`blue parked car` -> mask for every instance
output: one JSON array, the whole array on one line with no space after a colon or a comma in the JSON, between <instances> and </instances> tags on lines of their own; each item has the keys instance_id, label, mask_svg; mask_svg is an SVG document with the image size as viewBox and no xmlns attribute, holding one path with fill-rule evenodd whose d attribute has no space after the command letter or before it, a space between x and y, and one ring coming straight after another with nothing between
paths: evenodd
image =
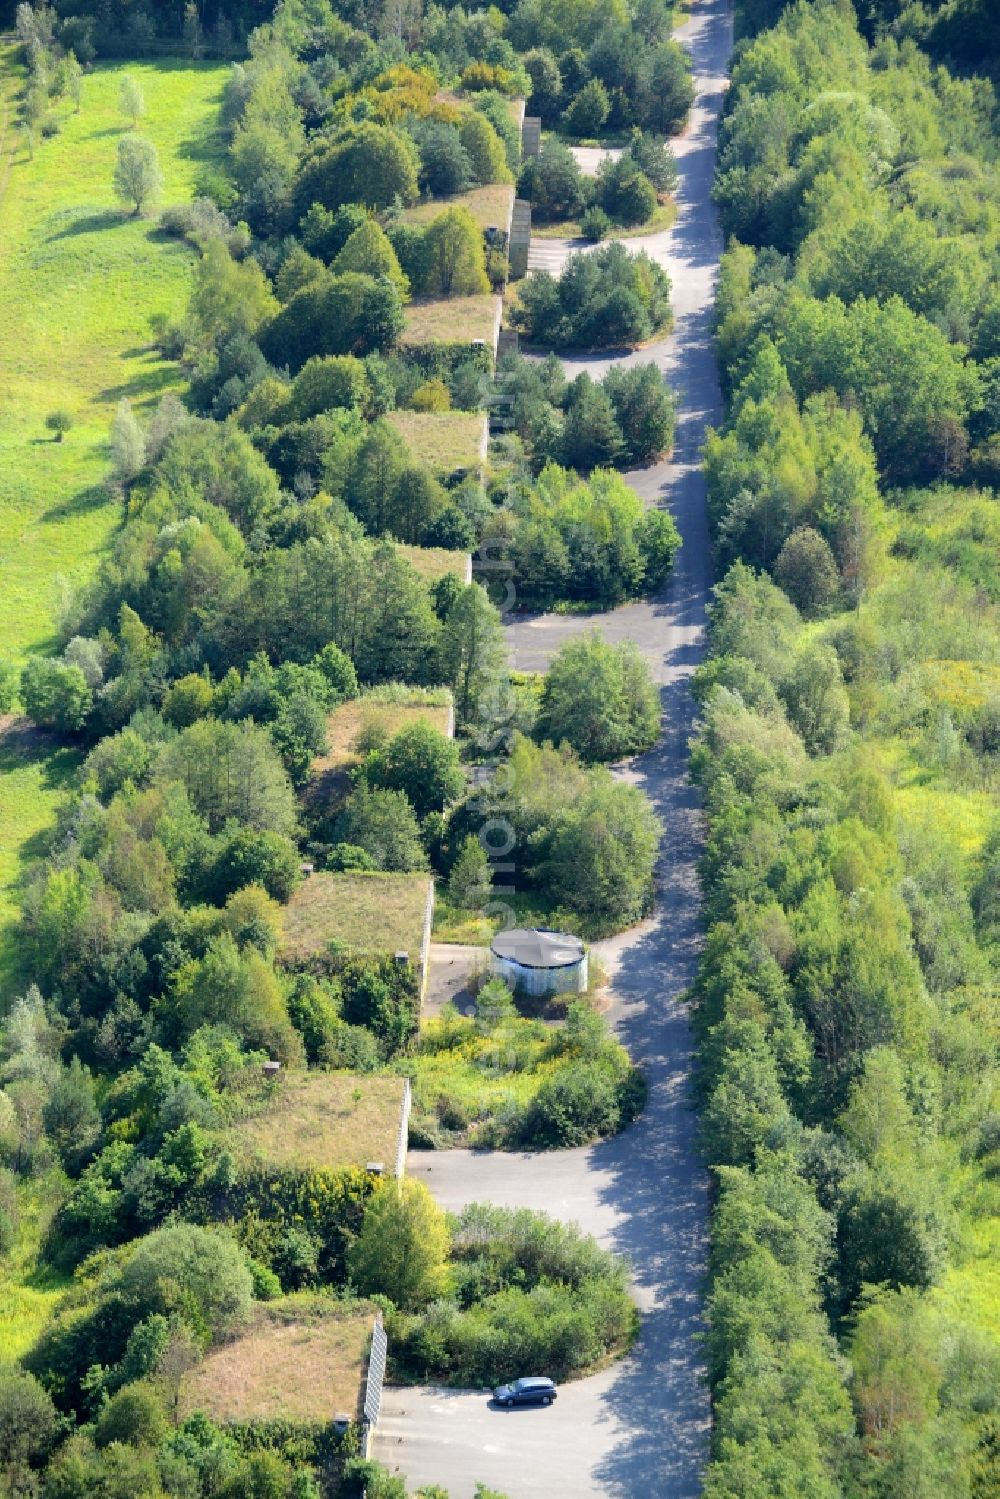
<instances>
[{"instance_id":1,"label":"blue parked car","mask_svg":"<svg viewBox=\"0 0 1000 1499\"><path fill-rule=\"evenodd\" d=\"M500 1406L507 1409L520 1405L538 1405L549 1406L557 1397L556 1387L552 1380L544 1377L529 1377L515 1380L511 1383L502 1385L493 1390L492 1399Z\"/></svg>"}]
</instances>

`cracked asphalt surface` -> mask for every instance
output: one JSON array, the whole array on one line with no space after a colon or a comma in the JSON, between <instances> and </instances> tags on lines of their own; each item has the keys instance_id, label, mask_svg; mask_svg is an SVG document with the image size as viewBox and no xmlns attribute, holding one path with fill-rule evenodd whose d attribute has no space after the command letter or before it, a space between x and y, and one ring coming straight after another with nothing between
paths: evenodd
<instances>
[{"instance_id":1,"label":"cracked asphalt surface","mask_svg":"<svg viewBox=\"0 0 1000 1499\"><path fill-rule=\"evenodd\" d=\"M696 99L688 131L674 143L680 169L677 222L664 233L625 243L654 255L672 275L675 327L668 338L622 357L579 355L564 360L570 375L584 368L597 377L614 363L656 362L678 395L677 445L670 459L626 476L647 505L668 505L684 538L674 574L662 596L598 615L515 617L506 627L512 663L522 669L543 669L569 635L597 626L609 640L632 639L643 651L661 688L664 733L655 747L622 771L650 795L664 824L656 911L645 923L597 947L611 978L613 1023L650 1083L648 1107L628 1132L593 1147L556 1153L410 1152L409 1167L450 1210L475 1200L530 1207L573 1221L631 1260L642 1327L632 1355L600 1373L564 1386L551 1409L494 1412L483 1394L422 1387L385 1390L374 1456L405 1477L411 1488L438 1483L455 1499L471 1499L478 1480L516 1499L589 1499L689 1499L700 1492L711 1417L698 1335L701 1286L706 1264L708 1179L697 1157L689 1088L692 1041L683 997L695 974L701 937L696 866L702 833L697 799L686 778L687 743L694 718L689 679L702 656L711 573L701 449L707 426L720 422L722 411L711 339L711 313L722 242L710 195L732 29L728 0L693 0L690 18L676 35L692 54Z\"/></svg>"}]
</instances>

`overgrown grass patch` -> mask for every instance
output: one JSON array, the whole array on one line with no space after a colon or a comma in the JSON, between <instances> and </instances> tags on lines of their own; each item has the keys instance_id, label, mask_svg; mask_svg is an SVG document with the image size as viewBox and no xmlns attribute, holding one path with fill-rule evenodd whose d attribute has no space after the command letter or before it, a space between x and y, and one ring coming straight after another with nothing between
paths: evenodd
<instances>
[{"instance_id":1,"label":"overgrown grass patch","mask_svg":"<svg viewBox=\"0 0 1000 1499\"><path fill-rule=\"evenodd\" d=\"M327 716L328 752L314 761L313 775L322 775L342 772L362 759L356 747L359 734L375 728L389 738L415 723L427 723L445 735L448 731L452 715L449 701L442 700L445 693L431 689L415 688L406 690L406 696L396 700L376 690L370 694L342 703Z\"/></svg>"},{"instance_id":2,"label":"overgrown grass patch","mask_svg":"<svg viewBox=\"0 0 1000 1499\"><path fill-rule=\"evenodd\" d=\"M279 1076L252 1115L235 1123L225 1134L239 1156L248 1156L266 1167L281 1169L332 1170L379 1161L390 1171L394 1167L403 1104L404 1080L398 1077L329 1072L297 1073Z\"/></svg>"},{"instance_id":3,"label":"overgrown grass patch","mask_svg":"<svg viewBox=\"0 0 1000 1499\"><path fill-rule=\"evenodd\" d=\"M471 344L480 340L492 350L498 311L502 300L490 292L471 296L431 299L415 299L405 309L406 323L400 342L404 348L438 344L443 345Z\"/></svg>"},{"instance_id":4,"label":"overgrown grass patch","mask_svg":"<svg viewBox=\"0 0 1000 1499\"><path fill-rule=\"evenodd\" d=\"M444 576L451 574L464 584L469 580L471 571L471 559L469 553L449 549L400 544L399 549L417 573L428 583L432 583Z\"/></svg>"},{"instance_id":5,"label":"overgrown grass patch","mask_svg":"<svg viewBox=\"0 0 1000 1499\"><path fill-rule=\"evenodd\" d=\"M16 1244L0 1265L0 1363L18 1358L32 1346L51 1316L60 1298L70 1283L70 1277L48 1266L39 1264L39 1251L49 1222L65 1190L64 1178L57 1172L47 1179L26 1181L18 1188L19 1232Z\"/></svg>"},{"instance_id":6,"label":"overgrown grass patch","mask_svg":"<svg viewBox=\"0 0 1000 1499\"><path fill-rule=\"evenodd\" d=\"M262 1422L285 1422L309 1426L328 1425L339 1412L357 1414L375 1309L365 1304L342 1305L313 1296L293 1296L281 1301L255 1306L251 1327L217 1349L183 1377L180 1390L180 1411L183 1417L200 1410L220 1424L241 1426Z\"/></svg>"},{"instance_id":7,"label":"overgrown grass patch","mask_svg":"<svg viewBox=\"0 0 1000 1499\"><path fill-rule=\"evenodd\" d=\"M413 459L430 467L440 473L448 474L458 469L478 469L484 461L484 449L487 432L487 419L484 412L451 411L445 412L421 412L398 410L390 413L387 419L403 439Z\"/></svg>"},{"instance_id":8,"label":"overgrown grass patch","mask_svg":"<svg viewBox=\"0 0 1000 1499\"><path fill-rule=\"evenodd\" d=\"M450 1005L421 1029L412 1057L405 1064L414 1091L409 1135L413 1145L434 1148L458 1145L510 1148L575 1145L614 1133L632 1120L642 1106L645 1090L624 1049L609 1033L605 1022L589 1003L574 996L562 996L550 1003L549 1012L564 1016L560 1024L514 1012L491 1016L488 1009L474 1017L460 1016Z\"/></svg>"},{"instance_id":9,"label":"overgrown grass patch","mask_svg":"<svg viewBox=\"0 0 1000 1499\"><path fill-rule=\"evenodd\" d=\"M426 226L447 209L457 207L467 209L481 229L493 227L506 229L511 213L515 190L513 185L494 183L473 188L466 192L445 198L435 198L403 210L399 217L405 222L420 226Z\"/></svg>"},{"instance_id":10,"label":"overgrown grass patch","mask_svg":"<svg viewBox=\"0 0 1000 1499\"><path fill-rule=\"evenodd\" d=\"M352 873L317 873L303 881L284 911L282 955L290 961L301 961L322 953L333 943L343 944L362 952L384 953L407 952L414 967L418 965L430 879L424 874Z\"/></svg>"}]
</instances>

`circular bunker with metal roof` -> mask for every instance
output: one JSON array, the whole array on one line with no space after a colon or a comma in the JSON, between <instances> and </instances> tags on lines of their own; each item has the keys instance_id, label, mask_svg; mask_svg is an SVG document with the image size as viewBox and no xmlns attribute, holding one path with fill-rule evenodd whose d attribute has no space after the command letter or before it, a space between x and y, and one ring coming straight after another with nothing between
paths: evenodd
<instances>
[{"instance_id":1,"label":"circular bunker with metal roof","mask_svg":"<svg viewBox=\"0 0 1000 1499\"><path fill-rule=\"evenodd\" d=\"M545 929L515 929L498 932L491 944L490 970L493 974L503 978L511 987L535 995L564 992L583 992L588 986L588 958L583 942L574 936Z\"/></svg>"}]
</instances>

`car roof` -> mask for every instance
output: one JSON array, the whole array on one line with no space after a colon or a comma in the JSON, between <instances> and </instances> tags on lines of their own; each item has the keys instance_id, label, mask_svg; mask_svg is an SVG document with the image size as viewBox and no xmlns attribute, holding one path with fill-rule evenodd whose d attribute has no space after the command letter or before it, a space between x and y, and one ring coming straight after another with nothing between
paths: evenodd
<instances>
[{"instance_id":1,"label":"car roof","mask_svg":"<svg viewBox=\"0 0 1000 1499\"><path fill-rule=\"evenodd\" d=\"M517 1380L516 1383L519 1387L523 1388L535 1386L542 1387L553 1387L553 1381L547 1377L525 1377Z\"/></svg>"}]
</instances>

